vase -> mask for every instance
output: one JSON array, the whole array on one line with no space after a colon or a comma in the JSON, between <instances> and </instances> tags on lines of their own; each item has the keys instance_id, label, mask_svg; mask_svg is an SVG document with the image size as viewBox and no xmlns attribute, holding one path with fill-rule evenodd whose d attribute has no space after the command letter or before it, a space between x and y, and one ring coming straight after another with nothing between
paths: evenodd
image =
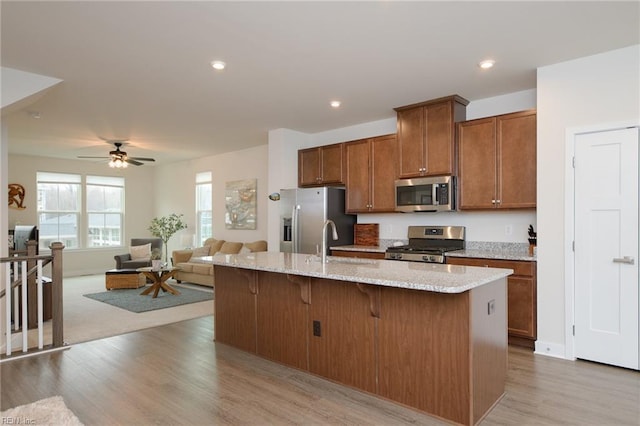
<instances>
[{"instance_id":1,"label":"vase","mask_svg":"<svg viewBox=\"0 0 640 426\"><path fill-rule=\"evenodd\" d=\"M159 259L155 259L151 261L152 265L152 270L157 271L161 270L163 261Z\"/></svg>"}]
</instances>

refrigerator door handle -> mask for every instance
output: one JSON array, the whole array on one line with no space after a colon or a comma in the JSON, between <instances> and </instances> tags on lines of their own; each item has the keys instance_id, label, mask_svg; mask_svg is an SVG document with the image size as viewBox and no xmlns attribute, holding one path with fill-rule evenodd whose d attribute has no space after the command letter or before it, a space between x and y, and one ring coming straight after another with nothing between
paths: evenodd
<instances>
[{"instance_id":1,"label":"refrigerator door handle","mask_svg":"<svg viewBox=\"0 0 640 426\"><path fill-rule=\"evenodd\" d=\"M295 205L292 209L292 216L291 214L292 222L292 235L293 249L293 253L299 253L299 243L298 220L298 211L300 207L299 205Z\"/></svg>"}]
</instances>

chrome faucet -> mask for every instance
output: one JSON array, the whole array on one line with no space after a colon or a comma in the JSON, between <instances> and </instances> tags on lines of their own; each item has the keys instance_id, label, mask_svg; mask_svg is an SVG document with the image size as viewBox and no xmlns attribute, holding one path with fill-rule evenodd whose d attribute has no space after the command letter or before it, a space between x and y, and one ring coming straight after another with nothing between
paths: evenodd
<instances>
[{"instance_id":1,"label":"chrome faucet","mask_svg":"<svg viewBox=\"0 0 640 426\"><path fill-rule=\"evenodd\" d=\"M332 236L333 240L338 240L338 235L335 223L331 220L325 220L322 230L322 245L321 260L323 264L327 262L327 236L326 238L327 230L327 225L331 224L332 230Z\"/></svg>"}]
</instances>

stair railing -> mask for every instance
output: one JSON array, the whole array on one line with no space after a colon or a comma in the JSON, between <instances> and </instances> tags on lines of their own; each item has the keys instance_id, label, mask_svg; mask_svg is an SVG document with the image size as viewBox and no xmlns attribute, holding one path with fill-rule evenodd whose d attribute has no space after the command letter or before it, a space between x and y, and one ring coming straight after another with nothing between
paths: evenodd
<instances>
[{"instance_id":1,"label":"stair railing","mask_svg":"<svg viewBox=\"0 0 640 426\"><path fill-rule=\"evenodd\" d=\"M4 297L4 318L1 329L4 330L4 354L2 360L10 359L13 351L12 332L22 330L22 340L21 349L23 354L29 352L36 352L64 347L63 332L63 271L62 252L64 245L58 241L50 245L51 255L36 255L37 249L37 241L27 241L27 252L13 252L14 256L4 258L0 258L0 263L5 264L5 281L0 292L0 300ZM51 286L51 345L45 348L44 339L44 285ZM37 345L30 345L28 339L29 329L37 328ZM50 284L43 274L43 267L51 263L51 277ZM12 331L12 322L14 326Z\"/></svg>"}]
</instances>

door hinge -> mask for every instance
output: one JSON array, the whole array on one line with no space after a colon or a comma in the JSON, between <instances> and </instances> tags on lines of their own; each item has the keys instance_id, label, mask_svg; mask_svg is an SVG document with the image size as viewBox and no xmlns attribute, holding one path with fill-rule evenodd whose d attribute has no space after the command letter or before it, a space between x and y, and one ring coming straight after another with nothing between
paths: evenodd
<instances>
[{"instance_id":1,"label":"door hinge","mask_svg":"<svg viewBox=\"0 0 640 426\"><path fill-rule=\"evenodd\" d=\"M572 328L572 333L574 337L575 335L575 325L573 325Z\"/></svg>"},{"instance_id":2,"label":"door hinge","mask_svg":"<svg viewBox=\"0 0 640 426\"><path fill-rule=\"evenodd\" d=\"M575 252L575 241L572 241L572 251Z\"/></svg>"},{"instance_id":3,"label":"door hinge","mask_svg":"<svg viewBox=\"0 0 640 426\"><path fill-rule=\"evenodd\" d=\"M572 167L575 168L575 157L576 156L572 157Z\"/></svg>"}]
</instances>

